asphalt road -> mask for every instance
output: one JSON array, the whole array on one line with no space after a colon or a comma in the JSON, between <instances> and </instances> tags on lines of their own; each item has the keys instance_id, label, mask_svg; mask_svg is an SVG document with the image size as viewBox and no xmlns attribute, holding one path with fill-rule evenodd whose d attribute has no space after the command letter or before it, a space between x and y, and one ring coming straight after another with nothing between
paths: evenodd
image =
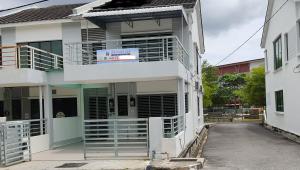
<instances>
[{"instance_id":1,"label":"asphalt road","mask_svg":"<svg viewBox=\"0 0 300 170\"><path fill-rule=\"evenodd\" d=\"M204 169L207 170L275 170L300 170L300 144L290 141L279 135L271 132L256 124L244 123L246 124L218 124L209 129L208 140L204 148L204 156L207 160Z\"/></svg>"}]
</instances>

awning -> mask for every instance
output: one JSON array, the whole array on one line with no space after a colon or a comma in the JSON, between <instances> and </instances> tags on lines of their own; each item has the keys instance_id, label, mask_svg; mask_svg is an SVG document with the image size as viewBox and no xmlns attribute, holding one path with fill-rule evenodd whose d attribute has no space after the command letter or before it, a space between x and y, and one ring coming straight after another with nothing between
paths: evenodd
<instances>
[{"instance_id":1,"label":"awning","mask_svg":"<svg viewBox=\"0 0 300 170\"><path fill-rule=\"evenodd\" d=\"M143 20L152 19L160 19L169 18L184 17L187 22L187 17L183 7L181 6L166 6L162 7L149 7L132 9L120 10L105 11L93 12L86 13L81 16L89 20L90 20L98 25L97 23L101 24L106 23L116 22L131 21Z\"/></svg>"}]
</instances>

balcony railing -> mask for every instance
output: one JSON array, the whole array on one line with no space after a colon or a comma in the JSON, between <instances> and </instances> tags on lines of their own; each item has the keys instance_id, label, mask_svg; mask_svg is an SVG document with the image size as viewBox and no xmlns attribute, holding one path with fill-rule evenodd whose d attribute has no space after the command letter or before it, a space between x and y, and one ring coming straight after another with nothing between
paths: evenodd
<instances>
[{"instance_id":1,"label":"balcony railing","mask_svg":"<svg viewBox=\"0 0 300 170\"><path fill-rule=\"evenodd\" d=\"M67 52L68 52L67 59L70 64L80 65L101 64L106 62L103 60L99 60L99 56L98 58L96 54L102 50L119 49L138 49L138 57L128 60L132 60L140 62L170 61L177 60L181 62L185 67L189 68L189 54L185 49L182 44L176 36L166 36L162 37L155 37L137 38L123 39L113 40L95 41L89 42L71 43L65 44L68 48Z\"/></svg>"},{"instance_id":2,"label":"balcony railing","mask_svg":"<svg viewBox=\"0 0 300 170\"><path fill-rule=\"evenodd\" d=\"M48 71L54 69L62 69L63 67L63 57L59 55L48 52L37 48L26 45L18 45L16 46L0 46L0 68L13 68L17 69L22 68L27 68L44 71Z\"/></svg>"},{"instance_id":3,"label":"balcony railing","mask_svg":"<svg viewBox=\"0 0 300 170\"><path fill-rule=\"evenodd\" d=\"M162 118L163 126L163 132L164 138L172 138L176 136L178 134L184 130L184 116L182 115L177 115L179 116L169 117L164 117Z\"/></svg>"}]
</instances>

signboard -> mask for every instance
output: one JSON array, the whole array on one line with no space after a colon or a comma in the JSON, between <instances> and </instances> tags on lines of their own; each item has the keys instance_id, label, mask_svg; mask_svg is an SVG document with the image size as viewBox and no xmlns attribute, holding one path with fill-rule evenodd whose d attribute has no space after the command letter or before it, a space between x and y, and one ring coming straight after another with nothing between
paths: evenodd
<instances>
[{"instance_id":1,"label":"signboard","mask_svg":"<svg viewBox=\"0 0 300 170\"><path fill-rule=\"evenodd\" d=\"M139 49L137 48L127 48L125 49L115 49L101 50L97 50L97 64L111 63L120 62L138 62L139 60Z\"/></svg>"}]
</instances>

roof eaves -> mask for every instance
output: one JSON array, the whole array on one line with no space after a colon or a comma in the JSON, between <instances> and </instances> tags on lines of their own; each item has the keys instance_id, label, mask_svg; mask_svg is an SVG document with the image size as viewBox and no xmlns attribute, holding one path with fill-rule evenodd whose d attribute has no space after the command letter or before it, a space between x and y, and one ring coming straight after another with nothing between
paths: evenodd
<instances>
[{"instance_id":1,"label":"roof eaves","mask_svg":"<svg viewBox=\"0 0 300 170\"><path fill-rule=\"evenodd\" d=\"M111 0L97 0L93 2L92 2L76 8L74 9L73 10L73 14L70 16L75 16L82 15L82 14L87 12L91 10L95 7L104 5L104 4L113 1Z\"/></svg>"},{"instance_id":2,"label":"roof eaves","mask_svg":"<svg viewBox=\"0 0 300 170\"><path fill-rule=\"evenodd\" d=\"M265 22L262 35L261 43L260 47L261 45L261 48L265 48L265 45L268 32L269 28L269 23L271 22L266 22L271 18L274 4L274 0L268 0L268 5L267 9L264 24Z\"/></svg>"},{"instance_id":3,"label":"roof eaves","mask_svg":"<svg viewBox=\"0 0 300 170\"><path fill-rule=\"evenodd\" d=\"M83 14L83 17L88 17L105 16L122 15L131 14L135 14L151 12L160 12L169 11L180 10L184 12L182 6L165 6L161 7L154 7L138 8L134 9L116 10L110 11L92 12Z\"/></svg>"},{"instance_id":4,"label":"roof eaves","mask_svg":"<svg viewBox=\"0 0 300 170\"><path fill-rule=\"evenodd\" d=\"M7 28L11 27L26 26L36 25L51 24L57 24L62 23L75 22L71 19L54 19L52 20L43 20L39 21L23 22L8 23L6 24L0 24L0 28Z\"/></svg>"}]
</instances>

